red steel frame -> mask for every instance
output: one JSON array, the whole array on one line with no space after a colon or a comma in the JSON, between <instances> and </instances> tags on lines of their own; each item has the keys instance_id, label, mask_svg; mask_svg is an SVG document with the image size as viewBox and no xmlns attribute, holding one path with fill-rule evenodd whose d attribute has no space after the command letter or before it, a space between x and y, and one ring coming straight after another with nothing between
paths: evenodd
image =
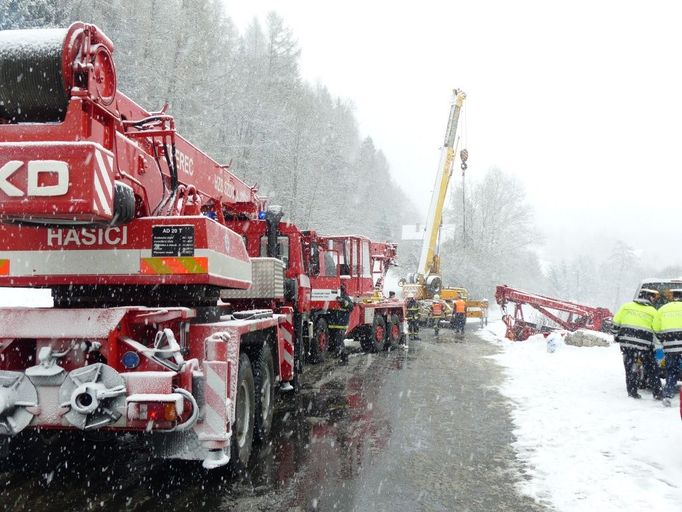
<instances>
[{"instance_id":1,"label":"red steel frame","mask_svg":"<svg viewBox=\"0 0 682 512\"><path fill-rule=\"evenodd\" d=\"M526 339L531 335L542 331L535 324L525 321L523 314L523 305L527 305L539 312L563 329L573 331L583 328L599 331L605 327L605 322L614 316L607 308L593 307L522 291L506 286L498 286L496 290L496 301L503 311L503 320L507 326L506 337L511 340L521 341ZM510 303L514 303L514 312L513 316L506 313L506 306ZM568 318L564 319L558 313L568 313Z\"/></svg>"}]
</instances>

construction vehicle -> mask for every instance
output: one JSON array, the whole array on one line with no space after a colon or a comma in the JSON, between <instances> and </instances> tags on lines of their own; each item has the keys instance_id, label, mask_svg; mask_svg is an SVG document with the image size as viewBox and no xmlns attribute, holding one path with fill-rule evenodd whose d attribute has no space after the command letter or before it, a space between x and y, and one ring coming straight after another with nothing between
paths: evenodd
<instances>
[{"instance_id":1,"label":"construction vehicle","mask_svg":"<svg viewBox=\"0 0 682 512\"><path fill-rule=\"evenodd\" d=\"M406 279L401 280L403 297L414 296L417 300L425 301L424 310L430 308L430 302L436 294L445 302L448 314L452 313L452 302L459 296L467 302L467 317L480 318L482 325L487 323L488 300L471 301L465 288L443 287L441 268L440 245L443 211L448 188L453 172L454 163L456 159L457 133L459 118L466 96L463 91L455 89L453 95L439 166L426 221L417 271L408 275ZM463 149L460 154L462 170L466 169L468 156L467 150Z\"/></svg>"},{"instance_id":2,"label":"construction vehicle","mask_svg":"<svg viewBox=\"0 0 682 512\"><path fill-rule=\"evenodd\" d=\"M557 329L572 331L580 329L587 329L597 331L609 331L613 314L606 308L588 306L519 290L504 285L496 288L496 301L503 313L502 319L507 327L505 337L513 341L522 341L537 333L547 333ZM524 319L523 305L529 306L541 314L553 324L538 324ZM507 307L510 303L515 305L513 314L507 313Z\"/></svg>"},{"instance_id":3,"label":"construction vehicle","mask_svg":"<svg viewBox=\"0 0 682 512\"><path fill-rule=\"evenodd\" d=\"M27 429L147 433L159 455L200 460L206 468L247 464L253 439L268 438L277 391L291 391L302 368L304 340L318 358L324 353L325 323L347 321L342 331L373 333L375 342L362 345L375 351L401 339L404 304L378 297L366 302L364 275L378 267L381 279L396 246L376 244L362 237L345 237L340 245L281 221L282 213L230 172L176 133L173 118L164 111L148 112L117 90L112 42L95 26L78 22L67 29L0 31L0 286L50 288L55 308L0 308L0 435L14 436ZM342 282L355 295L345 302Z\"/></svg>"},{"instance_id":4,"label":"construction vehicle","mask_svg":"<svg viewBox=\"0 0 682 512\"><path fill-rule=\"evenodd\" d=\"M241 236L226 226L226 219L257 220L265 211L266 201L229 171L176 133L173 118L164 111L148 112L118 91L112 43L95 25L76 22L67 29L0 31L0 287L50 288L54 308L0 308L0 438L35 430L144 434L157 455L203 461L205 468L247 464L254 439L268 439L277 392L291 390L295 375L294 309L285 305L271 306L286 296L283 262L275 258L250 258ZM221 290L248 290L270 300L257 310L219 304Z\"/></svg>"},{"instance_id":5,"label":"construction vehicle","mask_svg":"<svg viewBox=\"0 0 682 512\"><path fill-rule=\"evenodd\" d=\"M358 340L365 351L374 352L397 346L403 339L407 332L405 302L397 299L386 299L383 295L381 288L386 273L393 264L396 256L396 245L389 243L373 242L366 237L353 235L321 236L320 243L333 253L338 262L340 285L336 300L332 295L323 298L323 302L312 306L319 311L324 311L328 319L327 327L332 329L332 343L335 347L345 338L352 338Z\"/></svg>"},{"instance_id":6,"label":"construction vehicle","mask_svg":"<svg viewBox=\"0 0 682 512\"><path fill-rule=\"evenodd\" d=\"M292 307L294 311L296 346L301 352L296 360L317 363L325 359L327 352L338 349L346 337L368 338L366 332L372 332L376 343L362 343L364 350L375 351L395 345L403 336L404 307L402 301L388 301L377 291L396 255L396 244L375 242L361 236L322 236L313 231L301 231L294 224L282 221L282 211L275 206L266 210L265 219L228 220L226 225L244 238L248 254L252 257L264 256L282 259L285 269L285 296L278 300L273 300L269 297L256 297L251 290L223 290L220 297L234 306L253 308L268 307L277 311L280 306ZM397 321L398 332L394 332Z\"/></svg>"}]
</instances>

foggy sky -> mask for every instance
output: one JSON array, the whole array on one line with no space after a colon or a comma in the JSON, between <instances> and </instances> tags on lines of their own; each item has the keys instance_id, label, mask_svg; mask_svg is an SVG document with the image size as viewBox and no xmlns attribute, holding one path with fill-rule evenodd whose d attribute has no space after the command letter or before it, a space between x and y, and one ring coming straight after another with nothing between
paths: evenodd
<instances>
[{"instance_id":1,"label":"foggy sky","mask_svg":"<svg viewBox=\"0 0 682 512\"><path fill-rule=\"evenodd\" d=\"M324 82L333 94L353 100L363 135L370 135L387 156L395 178L424 212L428 205L448 113L450 92L455 86L467 92L464 142L470 152L468 178L473 180L492 165L516 176L525 184L545 238L546 256L554 259L593 249L607 252L611 240L621 238L659 265L679 262L682 243L677 200L682 194L679 152L682 76L678 69L682 45L681 10L674 1L575 1L567 2L519 1L400 2L347 0L341 3L324 0L226 0L226 11L242 30L255 15L263 19L270 9L281 14L298 39L302 50L302 74L307 80Z\"/></svg>"}]
</instances>

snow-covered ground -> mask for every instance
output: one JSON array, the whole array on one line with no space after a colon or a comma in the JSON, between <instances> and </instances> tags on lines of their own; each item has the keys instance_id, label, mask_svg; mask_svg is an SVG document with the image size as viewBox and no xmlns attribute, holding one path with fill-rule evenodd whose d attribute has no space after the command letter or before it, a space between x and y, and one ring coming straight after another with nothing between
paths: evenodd
<instances>
[{"instance_id":1,"label":"snow-covered ground","mask_svg":"<svg viewBox=\"0 0 682 512\"><path fill-rule=\"evenodd\" d=\"M563 511L682 511L682 426L678 398L669 409L653 400L649 391L641 391L644 399L634 400L626 395L621 355L617 344L606 347L574 347L561 344L555 353L548 353L543 336L535 336L524 342L511 342L503 339L504 325L496 321L479 333L484 338L499 344L504 351L493 358L505 368L507 378L500 391L512 400L514 407L512 414L517 438L515 447L531 479L522 484L522 491Z\"/></svg>"}]
</instances>

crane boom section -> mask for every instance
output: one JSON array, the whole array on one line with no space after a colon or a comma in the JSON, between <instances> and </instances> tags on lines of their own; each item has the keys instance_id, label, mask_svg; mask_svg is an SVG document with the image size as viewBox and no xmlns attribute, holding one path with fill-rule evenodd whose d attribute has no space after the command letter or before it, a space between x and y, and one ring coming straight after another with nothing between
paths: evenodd
<instances>
[{"instance_id":1,"label":"crane boom section","mask_svg":"<svg viewBox=\"0 0 682 512\"><path fill-rule=\"evenodd\" d=\"M437 244L442 222L442 214L448 187L452 173L453 165L455 158L455 141L460 112L466 97L465 92L454 90L454 99L451 106L446 133L442 150L438 172L431 199L425 227L425 235L423 240L418 269L419 273L424 276L440 272L437 254Z\"/></svg>"}]
</instances>

